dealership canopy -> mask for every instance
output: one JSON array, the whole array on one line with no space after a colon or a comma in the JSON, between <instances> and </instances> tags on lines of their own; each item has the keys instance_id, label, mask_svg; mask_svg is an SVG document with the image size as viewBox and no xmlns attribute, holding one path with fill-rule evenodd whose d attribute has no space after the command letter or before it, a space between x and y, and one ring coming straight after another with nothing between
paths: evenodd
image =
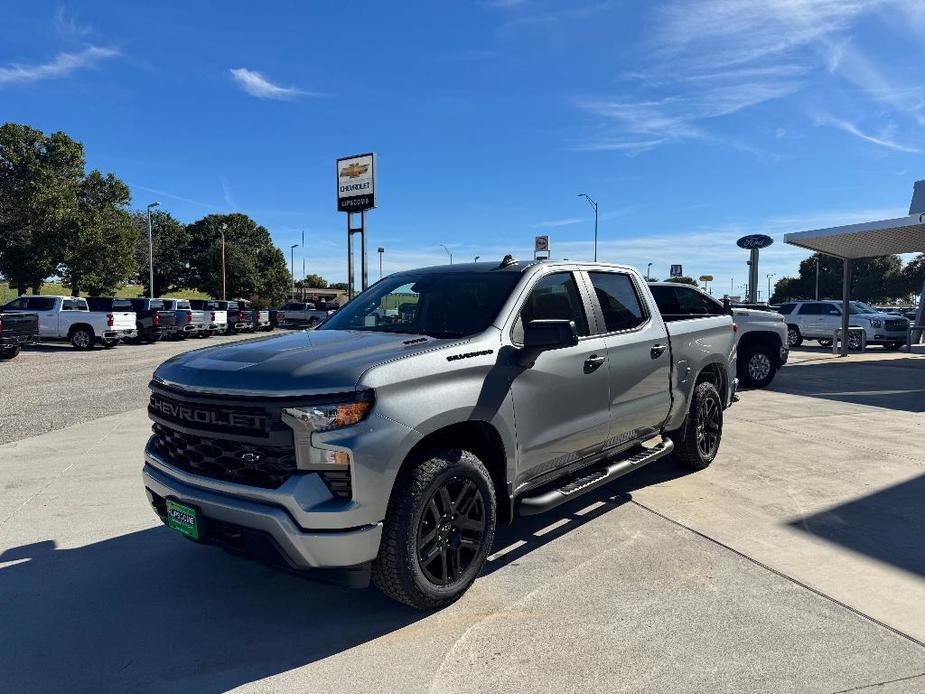
<instances>
[{"instance_id":1,"label":"dealership canopy","mask_svg":"<svg viewBox=\"0 0 925 694\"><path fill-rule=\"evenodd\" d=\"M863 258L906 253L925 252L925 179L914 183L913 197L907 217L785 234L784 239L786 243L844 259L843 295L842 300L842 335L846 336L849 328L849 305L852 265L851 260ZM914 325L919 326L925 324L925 285L924 283ZM914 330L911 337L915 343L920 339L922 331ZM847 338L842 340L842 355L848 355Z\"/></svg>"},{"instance_id":2,"label":"dealership canopy","mask_svg":"<svg viewBox=\"0 0 925 694\"><path fill-rule=\"evenodd\" d=\"M840 258L855 259L905 253L925 252L925 211L905 217L787 234L783 237L786 243Z\"/></svg>"}]
</instances>

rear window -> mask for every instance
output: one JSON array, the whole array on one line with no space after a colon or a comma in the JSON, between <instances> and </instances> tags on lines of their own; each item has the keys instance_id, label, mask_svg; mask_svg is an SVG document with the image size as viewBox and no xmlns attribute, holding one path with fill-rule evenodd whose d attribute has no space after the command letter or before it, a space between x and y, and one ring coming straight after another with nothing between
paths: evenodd
<instances>
[{"instance_id":1,"label":"rear window","mask_svg":"<svg viewBox=\"0 0 925 694\"><path fill-rule=\"evenodd\" d=\"M131 301L124 299L116 299L112 301L112 309L120 311L132 311L133 307Z\"/></svg>"},{"instance_id":2,"label":"rear window","mask_svg":"<svg viewBox=\"0 0 925 694\"><path fill-rule=\"evenodd\" d=\"M176 303L176 308L182 310L186 310L191 309L190 301L186 300L178 300Z\"/></svg>"},{"instance_id":3,"label":"rear window","mask_svg":"<svg viewBox=\"0 0 925 694\"><path fill-rule=\"evenodd\" d=\"M149 306L151 310L162 310L165 308L163 300L149 300Z\"/></svg>"}]
</instances>

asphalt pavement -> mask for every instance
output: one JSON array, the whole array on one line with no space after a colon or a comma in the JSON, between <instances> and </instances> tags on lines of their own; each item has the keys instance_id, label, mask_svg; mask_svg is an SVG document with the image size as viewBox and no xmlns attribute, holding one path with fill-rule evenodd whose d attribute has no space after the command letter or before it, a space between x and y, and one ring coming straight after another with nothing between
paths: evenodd
<instances>
[{"instance_id":1,"label":"asphalt pavement","mask_svg":"<svg viewBox=\"0 0 925 694\"><path fill-rule=\"evenodd\" d=\"M60 429L145 405L148 397L147 385L155 368L166 359L183 352L213 345L260 337L280 333L276 332L186 339L181 341L165 340L142 345L123 343L110 350L97 346L92 350L80 351L65 342L47 342L26 348L14 359L0 362L0 444Z\"/></svg>"},{"instance_id":2,"label":"asphalt pavement","mask_svg":"<svg viewBox=\"0 0 925 694\"><path fill-rule=\"evenodd\" d=\"M357 591L311 583L198 545L161 526L147 504L140 481L141 451L150 428L142 406L0 446L0 668L8 691L103 691L506 692L925 692L925 519L925 461L920 448L925 358L880 352L842 361L802 350L768 390L750 391L728 412L721 454L708 470L689 474L667 459L568 505L499 530L494 552L475 586L456 604L436 613L420 613L395 604L373 590Z\"/></svg>"}]
</instances>

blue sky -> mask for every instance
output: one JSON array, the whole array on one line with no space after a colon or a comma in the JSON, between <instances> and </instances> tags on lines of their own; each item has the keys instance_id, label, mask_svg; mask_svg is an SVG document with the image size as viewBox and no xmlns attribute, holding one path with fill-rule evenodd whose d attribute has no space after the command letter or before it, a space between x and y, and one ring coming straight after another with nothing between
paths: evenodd
<instances>
[{"instance_id":1,"label":"blue sky","mask_svg":"<svg viewBox=\"0 0 925 694\"><path fill-rule=\"evenodd\" d=\"M337 282L345 279L345 216L335 210L334 159L371 150L378 154L379 208L368 215L369 247L385 246L385 271L446 261L445 243L459 259L531 255L534 235L550 233L554 257L591 257L592 211L578 193L588 192L601 206L599 257L667 275L670 263L683 263L687 275L713 274L723 292L744 282L746 254L733 244L742 233L771 233L776 243L763 254L761 273L793 274L803 251L783 245L783 232L906 215L913 181L924 177L925 129L925 3L920 0L704 0L602 2L522 0L470 2L226 3L119 3L86 1L72 4L0 1L0 119L27 123L46 131L63 130L85 143L89 166L116 173L131 185L136 207L159 199L164 208L187 222L209 212L243 211L268 228L285 252L306 230L307 268Z\"/></svg>"}]
</instances>

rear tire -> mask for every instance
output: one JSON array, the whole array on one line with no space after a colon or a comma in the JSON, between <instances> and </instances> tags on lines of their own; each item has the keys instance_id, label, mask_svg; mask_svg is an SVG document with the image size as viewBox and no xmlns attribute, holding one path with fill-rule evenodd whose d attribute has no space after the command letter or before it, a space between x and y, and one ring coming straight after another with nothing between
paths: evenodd
<instances>
[{"instance_id":1,"label":"rear tire","mask_svg":"<svg viewBox=\"0 0 925 694\"><path fill-rule=\"evenodd\" d=\"M377 588L391 598L417 609L425 610L442 608L457 600L471 585L480 572L493 543L496 521L496 502L493 482L483 463L469 451L447 450L436 453L401 475L396 483L384 522L379 553L372 566L372 579Z\"/></svg>"},{"instance_id":2,"label":"rear tire","mask_svg":"<svg viewBox=\"0 0 925 694\"><path fill-rule=\"evenodd\" d=\"M738 376L742 385L753 388L763 388L770 384L774 378L778 367L772 351L768 347L761 345L755 345L746 349L737 362L738 366Z\"/></svg>"},{"instance_id":3,"label":"rear tire","mask_svg":"<svg viewBox=\"0 0 925 694\"><path fill-rule=\"evenodd\" d=\"M14 358L20 354L21 348L20 346L14 346L0 349L0 360L9 360Z\"/></svg>"},{"instance_id":4,"label":"rear tire","mask_svg":"<svg viewBox=\"0 0 925 694\"><path fill-rule=\"evenodd\" d=\"M682 466L690 469L701 470L709 466L715 458L721 444L723 420L723 403L713 383L704 382L697 385L692 395L689 411L684 427L668 434L674 445L673 458Z\"/></svg>"},{"instance_id":5,"label":"rear tire","mask_svg":"<svg viewBox=\"0 0 925 694\"><path fill-rule=\"evenodd\" d=\"M794 325L788 325L788 345L791 349L799 346L803 343L803 338L798 327Z\"/></svg>"},{"instance_id":6,"label":"rear tire","mask_svg":"<svg viewBox=\"0 0 925 694\"><path fill-rule=\"evenodd\" d=\"M70 339L72 346L79 350L90 350L93 348L95 341L95 337L91 328L80 327L75 329L71 332Z\"/></svg>"}]
</instances>

